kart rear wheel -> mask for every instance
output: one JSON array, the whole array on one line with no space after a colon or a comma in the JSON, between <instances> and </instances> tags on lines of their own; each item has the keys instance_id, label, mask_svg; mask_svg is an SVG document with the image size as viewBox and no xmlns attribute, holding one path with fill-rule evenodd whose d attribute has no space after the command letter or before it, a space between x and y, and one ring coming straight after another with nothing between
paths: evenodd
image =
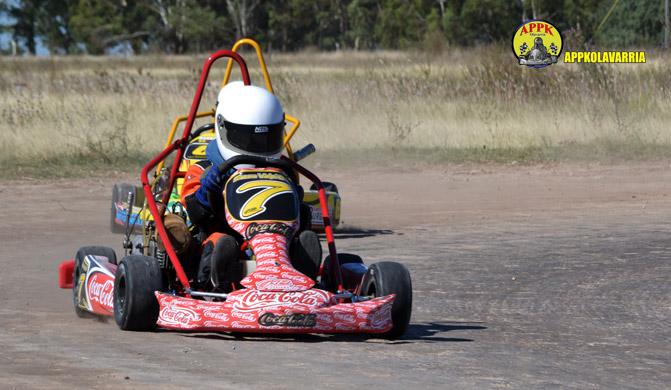
<instances>
[{"instance_id":1,"label":"kart rear wheel","mask_svg":"<svg viewBox=\"0 0 671 390\"><path fill-rule=\"evenodd\" d=\"M75 263L73 271L73 304L76 315L81 318L88 317L92 314L78 306L78 297L79 282L80 276L83 272L82 265L85 257L89 255L106 257L109 263L116 265L117 261L115 251L109 247L97 246L86 246L78 249L75 256Z\"/></svg>"},{"instance_id":2,"label":"kart rear wheel","mask_svg":"<svg viewBox=\"0 0 671 390\"><path fill-rule=\"evenodd\" d=\"M371 265L363 279L362 284L362 295L367 296L381 297L391 294L396 294L392 309L392 318L393 326L391 330L381 335L386 338L394 339L403 335L406 330L410 320L412 305L412 289L411 280L409 272L405 266L399 263L393 262L380 262Z\"/></svg>"},{"instance_id":3,"label":"kart rear wheel","mask_svg":"<svg viewBox=\"0 0 671 390\"><path fill-rule=\"evenodd\" d=\"M116 272L114 290L114 315L117 325L123 330L146 331L155 329L159 313L159 304L153 292L161 290L163 285L163 275L158 263L155 258L138 255L131 255L123 258Z\"/></svg>"}]
</instances>

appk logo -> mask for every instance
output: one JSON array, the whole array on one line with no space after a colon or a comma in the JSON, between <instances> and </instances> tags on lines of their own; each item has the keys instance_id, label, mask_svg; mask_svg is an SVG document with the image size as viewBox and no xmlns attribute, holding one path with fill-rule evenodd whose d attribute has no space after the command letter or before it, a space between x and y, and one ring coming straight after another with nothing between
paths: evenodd
<instances>
[{"instance_id":1,"label":"appk logo","mask_svg":"<svg viewBox=\"0 0 671 390\"><path fill-rule=\"evenodd\" d=\"M520 65L524 65L535 68L542 68L557 63L563 47L563 40L561 34L557 28L549 22L540 20L534 20L525 23L518 28L513 36L512 43L513 52L517 58Z\"/></svg>"}]
</instances>

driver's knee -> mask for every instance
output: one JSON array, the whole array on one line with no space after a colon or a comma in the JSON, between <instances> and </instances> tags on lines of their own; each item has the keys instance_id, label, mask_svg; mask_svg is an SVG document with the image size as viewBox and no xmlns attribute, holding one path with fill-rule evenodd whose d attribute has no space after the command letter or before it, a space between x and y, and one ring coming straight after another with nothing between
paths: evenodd
<instances>
[{"instance_id":1,"label":"driver's knee","mask_svg":"<svg viewBox=\"0 0 671 390\"><path fill-rule=\"evenodd\" d=\"M192 237L187 225L183 218L177 214L167 213L164 217L164 225L171 244L177 255L182 256L188 252L192 245ZM165 251L165 246L162 240L158 240L159 249Z\"/></svg>"}]
</instances>

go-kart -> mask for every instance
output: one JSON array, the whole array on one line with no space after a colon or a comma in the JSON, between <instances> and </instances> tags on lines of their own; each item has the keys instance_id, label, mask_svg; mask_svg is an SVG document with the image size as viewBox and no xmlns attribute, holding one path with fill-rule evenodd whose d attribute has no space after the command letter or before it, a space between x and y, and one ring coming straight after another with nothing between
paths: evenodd
<instances>
[{"instance_id":1,"label":"go-kart","mask_svg":"<svg viewBox=\"0 0 671 390\"><path fill-rule=\"evenodd\" d=\"M131 221L137 221L134 225L139 233L144 220L152 217L145 206L142 187L126 183L118 183L113 186L111 203L110 228L113 233L125 233L125 224L127 213L131 214ZM210 121L190 134L189 143L184 152L184 157L179 168L179 172L186 172L191 165L205 158L205 149L208 143L214 139L214 110L208 110L196 113L196 118ZM316 231L323 231L324 227L322 221L317 188L313 185L303 191L303 203L308 205L311 209L311 228ZM269 92L274 93L269 73L259 44L251 39L245 38L236 42L231 50L237 53L243 46L250 46L254 49L264 80L264 86ZM341 198L336 185L330 182L324 182L327 198L327 204L332 227L336 228L340 222ZM285 134L284 143L288 158L297 161L303 157L303 153L294 153L292 146L290 141L297 132L301 124L300 120L290 115L286 115L286 120L291 126ZM168 147L173 141L179 126L187 121L188 115L183 115L174 119L164 146ZM179 200L183 179L179 177L169 200L168 207L181 207ZM221 83L221 87L227 84L231 78L233 61L229 60ZM129 192L133 192L135 202L131 205L127 202ZM161 163L157 170L160 174L164 167ZM168 172L162 172L165 181Z\"/></svg>"},{"instance_id":2,"label":"go-kart","mask_svg":"<svg viewBox=\"0 0 671 390\"><path fill-rule=\"evenodd\" d=\"M166 213L180 213L178 207L169 207L177 181L184 176L182 166L192 139L199 130L192 131L203 91L212 65L217 59L226 58L238 64L244 85L250 84L247 67L242 57L233 51L220 50L206 60L182 135L143 167L141 177L144 201L150 217L142 219L142 235L134 234L132 213L125 214L124 257L117 263L115 251L104 247L83 247L78 250L74 259L63 262L59 268L59 287L72 289L75 312L79 315L113 316L118 326L124 330L148 331L156 328L195 331L274 333L369 333L395 339L403 334L410 320L412 301L411 277L403 265L393 262L380 262L367 267L358 255L337 253L328 207L326 187L317 176L288 156L276 159L247 156L235 156L218 167L220 172L235 171L227 180L222 194L209 194L209 200L215 214L235 232L242 243L239 259L245 276L226 293L192 288L190 279L170 239L164 221ZM315 265L319 270L316 278L312 279L295 269L290 246L299 226L301 209L300 204L299 175L311 181L318 195L321 220L330 255ZM126 199L129 205L136 203L132 190Z\"/></svg>"}]
</instances>

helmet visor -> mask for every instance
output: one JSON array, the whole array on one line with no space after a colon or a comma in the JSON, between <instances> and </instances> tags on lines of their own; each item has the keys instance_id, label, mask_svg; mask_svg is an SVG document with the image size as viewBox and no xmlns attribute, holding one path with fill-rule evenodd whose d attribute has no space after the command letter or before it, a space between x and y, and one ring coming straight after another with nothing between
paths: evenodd
<instances>
[{"instance_id":1,"label":"helmet visor","mask_svg":"<svg viewBox=\"0 0 671 390\"><path fill-rule=\"evenodd\" d=\"M247 125L230 122L224 120L223 123L226 130L225 133L226 141L231 145L240 150L256 154L273 154L278 152L282 149L283 143L283 138L284 122L267 125Z\"/></svg>"}]
</instances>

